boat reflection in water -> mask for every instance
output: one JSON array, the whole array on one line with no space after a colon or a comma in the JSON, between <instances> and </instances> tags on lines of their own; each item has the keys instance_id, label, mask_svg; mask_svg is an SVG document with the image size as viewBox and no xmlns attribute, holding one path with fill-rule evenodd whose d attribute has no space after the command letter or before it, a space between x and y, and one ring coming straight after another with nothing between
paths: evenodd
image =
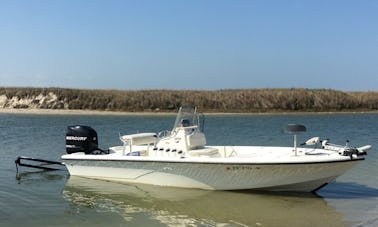
<instances>
[{"instance_id":1,"label":"boat reflection in water","mask_svg":"<svg viewBox=\"0 0 378 227\"><path fill-rule=\"evenodd\" d=\"M63 194L66 199L78 207L104 208L108 211L117 213L124 219L126 223L135 224L134 218L142 215L144 220L149 219L160 225L173 226L210 226L326 226L345 226L349 224L342 221L342 215L320 198L313 194L283 194L261 193L254 191L211 191L196 189L187 189L164 187L149 185L136 185L70 176L66 184Z\"/></svg>"}]
</instances>

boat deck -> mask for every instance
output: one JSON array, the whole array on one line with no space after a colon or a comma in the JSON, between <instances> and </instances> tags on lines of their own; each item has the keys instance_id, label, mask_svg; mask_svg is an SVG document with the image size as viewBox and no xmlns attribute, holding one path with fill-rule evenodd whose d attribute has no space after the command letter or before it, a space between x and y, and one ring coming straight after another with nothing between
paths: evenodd
<instances>
[{"instance_id":1,"label":"boat deck","mask_svg":"<svg viewBox=\"0 0 378 227\"><path fill-rule=\"evenodd\" d=\"M298 148L296 156L293 147L277 147L255 146L207 146L201 149L197 149L189 151L188 154L177 154L177 152L170 152L155 150L147 146L132 146L132 152L130 152L130 147L118 146L110 147L110 153L101 155L87 155L82 153L78 153L62 157L65 159L107 160L160 161L188 162L233 163L254 163L258 164L295 163L301 164L302 163L329 162L350 161L351 157L340 155L338 152L321 149L307 148ZM358 160L364 157L352 157L354 159Z\"/></svg>"}]
</instances>

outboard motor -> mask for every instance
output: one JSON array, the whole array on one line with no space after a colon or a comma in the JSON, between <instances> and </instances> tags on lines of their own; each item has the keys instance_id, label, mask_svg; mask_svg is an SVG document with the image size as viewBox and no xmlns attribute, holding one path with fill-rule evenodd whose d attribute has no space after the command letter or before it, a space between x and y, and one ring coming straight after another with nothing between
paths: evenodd
<instances>
[{"instance_id":1,"label":"outboard motor","mask_svg":"<svg viewBox=\"0 0 378 227\"><path fill-rule=\"evenodd\" d=\"M96 150L100 150L98 147L98 143L97 132L92 128L88 126L80 125L76 125L72 126L68 126L67 128L66 139L66 152L69 154L79 152L83 152L86 154L90 154Z\"/></svg>"}]
</instances>

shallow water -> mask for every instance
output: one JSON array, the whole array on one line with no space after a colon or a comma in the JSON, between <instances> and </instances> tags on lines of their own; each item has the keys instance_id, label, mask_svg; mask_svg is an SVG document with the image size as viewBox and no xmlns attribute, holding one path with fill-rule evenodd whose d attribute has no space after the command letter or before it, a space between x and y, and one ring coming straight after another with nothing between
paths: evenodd
<instances>
[{"instance_id":1,"label":"shallow water","mask_svg":"<svg viewBox=\"0 0 378 227\"><path fill-rule=\"evenodd\" d=\"M131 226L378 226L378 131L378 114L339 114L291 115L231 116L207 116L205 128L208 144L215 145L292 145L292 136L283 133L281 128L288 123L301 123L307 126L307 132L299 135L300 142L317 135L323 138L330 138L332 142L342 144L349 138L351 145L360 146L371 143L373 148L365 161L360 163L333 183L320 190L317 195L297 193L266 193L251 191L228 192L170 188L142 185L132 185L73 177L69 177L66 171L41 172L21 167L17 175L14 160L20 155L56 160L65 152L65 131L67 125L79 124L90 125L98 132L100 147L105 148L120 143L117 135L148 131L157 132L173 127L174 116L130 116L44 115L0 114L0 152L2 156L0 163L0 205L0 226L122 226L126 225Z\"/></svg>"}]
</instances>

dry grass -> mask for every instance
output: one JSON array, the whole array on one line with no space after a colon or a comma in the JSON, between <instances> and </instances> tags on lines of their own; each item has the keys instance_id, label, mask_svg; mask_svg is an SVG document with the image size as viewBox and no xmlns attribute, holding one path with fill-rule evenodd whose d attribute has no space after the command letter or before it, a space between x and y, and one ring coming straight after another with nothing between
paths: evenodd
<instances>
[{"instance_id":1,"label":"dry grass","mask_svg":"<svg viewBox=\"0 0 378 227\"><path fill-rule=\"evenodd\" d=\"M378 92L374 91L360 92L348 92L326 89L240 89L218 90L108 90L93 90L77 89L55 88L40 88L0 87L0 96L5 96L9 99L34 99L39 95L47 96L50 92L57 96L57 100L53 103L40 103L37 108L46 109L73 109L125 111L173 111L177 110L179 106L188 104L195 105L203 111L212 112L256 112L307 111L321 112L328 111L369 111L378 109ZM9 108L6 101L0 108ZM27 105L22 105L17 108L31 108ZM34 103L38 103L37 99Z\"/></svg>"}]
</instances>

